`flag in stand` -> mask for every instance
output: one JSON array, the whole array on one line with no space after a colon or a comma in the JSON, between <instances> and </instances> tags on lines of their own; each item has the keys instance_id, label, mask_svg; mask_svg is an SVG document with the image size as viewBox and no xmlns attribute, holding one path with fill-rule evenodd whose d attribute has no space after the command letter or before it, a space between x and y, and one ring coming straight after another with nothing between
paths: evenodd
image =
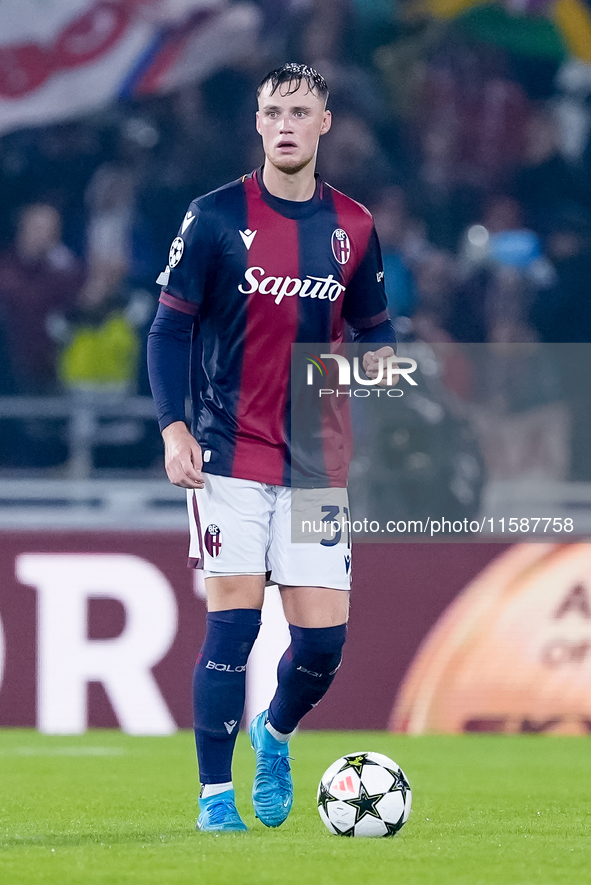
<instances>
[{"instance_id":1,"label":"flag in stand","mask_svg":"<svg viewBox=\"0 0 591 885\"><path fill-rule=\"evenodd\" d=\"M256 49L262 16L252 2L231 3L226 0L44 0L3 0L0 10L0 134L22 127L49 123L81 115L104 106L117 99L171 91L185 83L200 80L219 68L248 56Z\"/></svg>"}]
</instances>

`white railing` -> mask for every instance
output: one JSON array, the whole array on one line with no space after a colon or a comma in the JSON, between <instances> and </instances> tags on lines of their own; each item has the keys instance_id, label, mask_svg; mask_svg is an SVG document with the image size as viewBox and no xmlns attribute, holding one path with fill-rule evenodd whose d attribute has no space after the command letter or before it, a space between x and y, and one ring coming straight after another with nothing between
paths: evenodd
<instances>
[{"instance_id":1,"label":"white railing","mask_svg":"<svg viewBox=\"0 0 591 885\"><path fill-rule=\"evenodd\" d=\"M71 394L48 397L0 396L0 434L3 430L2 422L7 419L30 421L65 419L67 423L68 458L57 477L55 468L31 470L31 475L23 477L21 470L12 471L7 468L0 472L0 530L37 529L119 529L138 530L186 529L187 521L184 491L167 481L163 468L160 476L154 477L153 472L134 471L134 476L121 470L121 478L114 479L112 470L105 479L100 470L93 470L93 450L98 445L121 444L125 437L125 432L118 434L111 424L104 428L100 419L120 419L117 423L120 429L135 421L156 421L153 399L147 396L128 396L118 391L79 391Z\"/></svg>"},{"instance_id":2,"label":"white railing","mask_svg":"<svg viewBox=\"0 0 591 885\"><path fill-rule=\"evenodd\" d=\"M9 396L0 397L0 433L2 433L2 419L42 420L47 419L67 419L68 459L64 469L68 478L81 480L89 478L92 473L93 450L97 445L120 444L121 437L101 426L101 419L121 419L121 423L142 419L156 420L153 399L148 396L128 396L119 392L78 391L74 393L51 397Z\"/></svg>"},{"instance_id":3,"label":"white railing","mask_svg":"<svg viewBox=\"0 0 591 885\"><path fill-rule=\"evenodd\" d=\"M172 485L167 479L107 479L73 480L55 478L51 479L0 479L0 530L84 530L187 530L186 498L184 490Z\"/></svg>"}]
</instances>

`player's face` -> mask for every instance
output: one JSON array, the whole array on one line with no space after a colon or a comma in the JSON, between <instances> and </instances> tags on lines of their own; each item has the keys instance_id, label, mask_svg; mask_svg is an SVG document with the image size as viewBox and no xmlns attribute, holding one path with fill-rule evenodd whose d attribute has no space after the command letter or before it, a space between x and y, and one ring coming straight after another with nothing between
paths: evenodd
<instances>
[{"instance_id":1,"label":"player's face","mask_svg":"<svg viewBox=\"0 0 591 885\"><path fill-rule=\"evenodd\" d=\"M256 116L257 130L262 137L264 153L267 160L278 169L289 174L294 174L315 161L319 137L330 129L331 121L331 113L325 109L325 102L302 81L297 90L288 95L281 93L287 91L289 84L281 84L272 95L268 84L258 98L259 109Z\"/></svg>"}]
</instances>

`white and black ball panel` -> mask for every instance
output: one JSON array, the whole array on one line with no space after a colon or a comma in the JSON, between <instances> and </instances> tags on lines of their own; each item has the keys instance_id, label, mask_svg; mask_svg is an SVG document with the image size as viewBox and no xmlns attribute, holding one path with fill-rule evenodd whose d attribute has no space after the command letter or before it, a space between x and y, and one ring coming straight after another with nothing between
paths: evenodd
<instances>
[{"instance_id":1,"label":"white and black ball panel","mask_svg":"<svg viewBox=\"0 0 591 885\"><path fill-rule=\"evenodd\" d=\"M360 822L355 825L354 832L354 837L369 837L374 838L386 836L388 833L388 829L384 821L377 818L368 817L364 817Z\"/></svg>"},{"instance_id":2,"label":"white and black ball panel","mask_svg":"<svg viewBox=\"0 0 591 885\"><path fill-rule=\"evenodd\" d=\"M321 818L328 830L333 834L337 835L340 833L336 829L331 822L322 805L318 805L318 810Z\"/></svg>"},{"instance_id":3,"label":"white and black ball panel","mask_svg":"<svg viewBox=\"0 0 591 885\"><path fill-rule=\"evenodd\" d=\"M387 792L379 801L376 806L381 818L393 824L402 823L406 807L405 801L401 791Z\"/></svg>"},{"instance_id":4,"label":"white and black ball panel","mask_svg":"<svg viewBox=\"0 0 591 885\"><path fill-rule=\"evenodd\" d=\"M411 811L412 797L412 791L409 789L407 793L405 808L402 819L402 824L406 823L409 817Z\"/></svg>"},{"instance_id":5,"label":"white and black ball panel","mask_svg":"<svg viewBox=\"0 0 591 885\"><path fill-rule=\"evenodd\" d=\"M346 832L354 827L356 819L356 809L344 801L336 800L328 804L328 812L329 819L333 827L341 834Z\"/></svg>"},{"instance_id":6,"label":"white and black ball panel","mask_svg":"<svg viewBox=\"0 0 591 885\"><path fill-rule=\"evenodd\" d=\"M383 754L372 751L365 754L367 762L375 763L384 767L398 771L401 769L396 762Z\"/></svg>"},{"instance_id":7,"label":"white and black ball panel","mask_svg":"<svg viewBox=\"0 0 591 885\"><path fill-rule=\"evenodd\" d=\"M396 782L395 776L389 770L378 765L364 765L361 776L361 780L365 788L369 794L374 795L378 793L385 793L389 791Z\"/></svg>"},{"instance_id":8,"label":"white and black ball panel","mask_svg":"<svg viewBox=\"0 0 591 885\"><path fill-rule=\"evenodd\" d=\"M359 795L360 789L360 778L356 771L349 767L333 776L328 787L330 794L336 798L341 799L350 799L355 798Z\"/></svg>"}]
</instances>

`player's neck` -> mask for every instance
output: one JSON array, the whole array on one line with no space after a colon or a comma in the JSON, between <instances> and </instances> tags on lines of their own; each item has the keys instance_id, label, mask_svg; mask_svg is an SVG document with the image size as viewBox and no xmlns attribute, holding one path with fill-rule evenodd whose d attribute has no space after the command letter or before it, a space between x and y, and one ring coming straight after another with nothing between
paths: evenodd
<instances>
[{"instance_id":1,"label":"player's neck","mask_svg":"<svg viewBox=\"0 0 591 885\"><path fill-rule=\"evenodd\" d=\"M270 194L278 198L298 202L303 202L313 198L316 186L316 181L314 175L314 165L311 163L299 171L293 174L284 173L266 160L263 169L263 182Z\"/></svg>"}]
</instances>

